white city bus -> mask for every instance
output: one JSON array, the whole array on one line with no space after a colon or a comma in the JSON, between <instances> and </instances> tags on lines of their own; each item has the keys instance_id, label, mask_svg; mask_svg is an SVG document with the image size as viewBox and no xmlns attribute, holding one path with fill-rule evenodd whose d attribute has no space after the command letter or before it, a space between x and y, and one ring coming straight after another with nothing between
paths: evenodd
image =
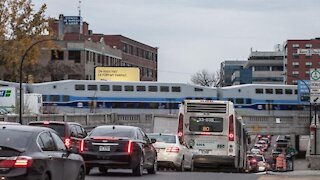
<instances>
[{"instance_id":1,"label":"white city bus","mask_svg":"<svg viewBox=\"0 0 320 180\"><path fill-rule=\"evenodd\" d=\"M246 167L246 154L248 142L248 136L242 123L236 116L233 103L229 101L203 100L185 100L181 105L179 111L178 133L181 139L194 154L193 159L195 167L206 167L217 168L223 166L230 166L243 171Z\"/></svg>"}]
</instances>

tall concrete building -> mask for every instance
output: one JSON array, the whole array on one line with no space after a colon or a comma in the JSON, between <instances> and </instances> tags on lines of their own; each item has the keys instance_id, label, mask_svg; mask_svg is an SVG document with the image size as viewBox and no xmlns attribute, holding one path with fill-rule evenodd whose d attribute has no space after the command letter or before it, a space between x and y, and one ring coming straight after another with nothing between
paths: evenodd
<instances>
[{"instance_id":1,"label":"tall concrete building","mask_svg":"<svg viewBox=\"0 0 320 180\"><path fill-rule=\"evenodd\" d=\"M315 38L315 39L293 40L287 40L284 46L285 47L286 57L284 62L285 70L285 76L284 82L287 84L297 84L298 80L308 80L310 79L310 75L309 73L311 68L320 68L320 38Z\"/></svg>"}]
</instances>

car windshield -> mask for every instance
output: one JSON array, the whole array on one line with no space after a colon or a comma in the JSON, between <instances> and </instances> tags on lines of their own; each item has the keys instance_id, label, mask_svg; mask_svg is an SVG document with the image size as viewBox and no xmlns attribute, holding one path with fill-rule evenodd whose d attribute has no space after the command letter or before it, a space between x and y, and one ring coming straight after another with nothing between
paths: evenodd
<instances>
[{"instance_id":1,"label":"car windshield","mask_svg":"<svg viewBox=\"0 0 320 180\"><path fill-rule=\"evenodd\" d=\"M263 157L261 156L256 156L255 159L256 157L257 161L263 161Z\"/></svg>"},{"instance_id":2,"label":"car windshield","mask_svg":"<svg viewBox=\"0 0 320 180\"><path fill-rule=\"evenodd\" d=\"M32 132L20 131L10 129L5 129L1 128L0 131L0 147L2 146L17 149L22 149L26 148L30 138L31 138L32 134Z\"/></svg>"},{"instance_id":3,"label":"car windshield","mask_svg":"<svg viewBox=\"0 0 320 180\"><path fill-rule=\"evenodd\" d=\"M149 138L153 138L156 139L157 142L172 143L176 143L176 136L174 135L149 135L148 134Z\"/></svg>"},{"instance_id":4,"label":"car windshield","mask_svg":"<svg viewBox=\"0 0 320 180\"><path fill-rule=\"evenodd\" d=\"M65 137L66 133L65 126L64 124L48 123L50 124L46 123L42 123L43 122L39 123L32 123L28 125L34 126L38 126L45 127L53 129L57 132L60 137Z\"/></svg>"},{"instance_id":5,"label":"car windshield","mask_svg":"<svg viewBox=\"0 0 320 180\"><path fill-rule=\"evenodd\" d=\"M134 137L134 131L133 129L121 128L116 128L102 127L98 127L100 128L96 128L91 131L90 136L97 136L114 137L132 138Z\"/></svg>"}]
</instances>

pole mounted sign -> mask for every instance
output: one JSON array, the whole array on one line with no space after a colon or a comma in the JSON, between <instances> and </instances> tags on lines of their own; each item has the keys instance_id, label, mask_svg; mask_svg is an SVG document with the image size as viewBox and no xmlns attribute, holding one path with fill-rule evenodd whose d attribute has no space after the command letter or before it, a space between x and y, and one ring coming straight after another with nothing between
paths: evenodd
<instances>
[{"instance_id":1,"label":"pole mounted sign","mask_svg":"<svg viewBox=\"0 0 320 180\"><path fill-rule=\"evenodd\" d=\"M310 81L311 79L310 86L310 103L314 103L316 104L320 103L320 69L310 69Z\"/></svg>"}]
</instances>

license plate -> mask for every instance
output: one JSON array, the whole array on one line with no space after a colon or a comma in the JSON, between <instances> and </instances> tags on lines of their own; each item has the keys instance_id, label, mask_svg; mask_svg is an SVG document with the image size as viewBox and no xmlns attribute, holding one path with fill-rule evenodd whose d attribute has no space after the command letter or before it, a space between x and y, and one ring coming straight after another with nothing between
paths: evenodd
<instances>
[{"instance_id":1,"label":"license plate","mask_svg":"<svg viewBox=\"0 0 320 180\"><path fill-rule=\"evenodd\" d=\"M110 151L110 146L99 146L99 151Z\"/></svg>"},{"instance_id":2,"label":"license plate","mask_svg":"<svg viewBox=\"0 0 320 180\"><path fill-rule=\"evenodd\" d=\"M205 149L199 149L199 152L202 154L208 154L213 150Z\"/></svg>"}]
</instances>

